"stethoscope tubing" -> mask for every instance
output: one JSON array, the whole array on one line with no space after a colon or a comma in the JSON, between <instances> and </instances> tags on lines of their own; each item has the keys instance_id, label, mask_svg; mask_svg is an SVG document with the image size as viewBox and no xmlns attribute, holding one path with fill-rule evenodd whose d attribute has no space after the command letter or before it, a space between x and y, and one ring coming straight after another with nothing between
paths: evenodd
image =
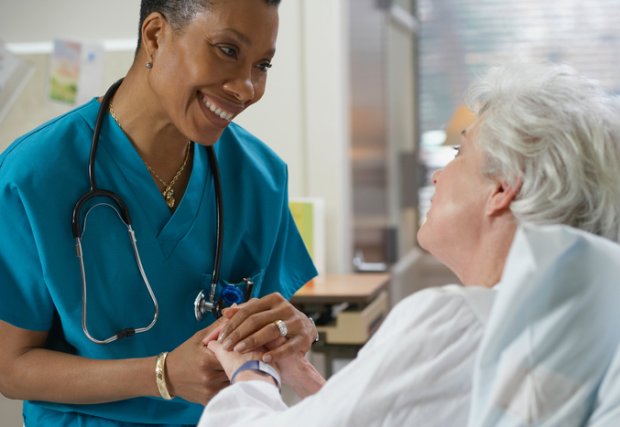
<instances>
[{"instance_id":1,"label":"stethoscope tubing","mask_svg":"<svg viewBox=\"0 0 620 427\"><path fill-rule=\"evenodd\" d=\"M145 271L140 257L134 230L130 224L125 223L132 246L134 257L154 307L154 314L152 320L147 326L135 328L126 328L118 332L114 335L104 340L99 340L90 334L87 324L87 299L86 272L81 241L81 237L76 239L76 244L77 254L80 263L82 282L82 329L88 339L97 344L107 344L122 338L132 336L150 330L157 322L159 315L159 307L157 299L153 291ZM119 217L124 222L119 211L110 205L103 203L99 203L87 211L84 221L85 225L88 216L93 208L101 205L110 207Z\"/></svg>"},{"instance_id":2,"label":"stethoscope tubing","mask_svg":"<svg viewBox=\"0 0 620 427\"><path fill-rule=\"evenodd\" d=\"M110 86L104 95L98 113L93 134L89 159L88 169L90 190L94 192L97 187L96 185L95 162L101 130L104 120L104 118L108 111L110 102L117 90L120 86L124 79L122 77Z\"/></svg>"},{"instance_id":3,"label":"stethoscope tubing","mask_svg":"<svg viewBox=\"0 0 620 427\"><path fill-rule=\"evenodd\" d=\"M137 241L128 208L120 196L111 191L98 188L96 183L95 162L102 127L105 116L109 108L110 100L124 79L119 79L107 90L102 99L98 112L92 137L88 168L89 180L89 189L75 204L72 214L72 233L76 243L77 256L79 260L82 284L82 328L84 333L89 340L98 344L107 344L122 338L127 337L150 330L156 323L159 317L159 305L143 266L137 245ZM97 339L89 331L87 324L87 303L88 299L86 271L83 254L82 241L82 235L86 228L86 223L88 215L93 208L99 205L110 206L126 226L132 247L135 260L146 288L152 301L154 309L153 317L149 324L143 327L131 328L126 328L105 339ZM94 198L105 198L114 202L115 206L104 203L96 204L87 211L83 218L84 228L80 227L81 220L80 216L86 203Z\"/></svg>"},{"instance_id":4,"label":"stethoscope tubing","mask_svg":"<svg viewBox=\"0 0 620 427\"><path fill-rule=\"evenodd\" d=\"M122 77L108 88L102 99L98 112L92 138L88 164L89 190L76 202L72 214L72 233L76 243L76 250L80 265L82 284L82 329L87 338L96 344L107 344L122 338L127 337L150 330L157 322L159 315L159 305L142 264L128 208L120 196L110 190L100 189L97 186L95 169L97 152L102 126L112 98L122 82ZM100 340L90 334L87 324L87 299L86 272L81 239L85 228L80 228L81 222L85 225L88 214L94 206L89 209L82 221L81 216L85 203L97 197L112 200L116 206L109 205L117 214L127 228L135 259L141 275L154 306L154 316L150 323L144 327L123 329L107 339ZM209 162L213 175L216 201L216 241L213 270L208 301L205 297L204 289L199 292L194 303L195 318L200 321L206 312L211 311L215 317L219 317L219 307L215 302L216 291L219 280L223 241L223 225L224 211L222 199L221 182L218 164L213 147L208 145L207 150Z\"/></svg>"},{"instance_id":5,"label":"stethoscope tubing","mask_svg":"<svg viewBox=\"0 0 620 427\"><path fill-rule=\"evenodd\" d=\"M221 190L221 185L219 169L213 148L209 146L207 151L212 172L213 175L216 201L216 243L213 270L209 297L209 301L211 304L215 304L215 295L217 284L219 280L221 260L223 236L223 219L224 215Z\"/></svg>"}]
</instances>

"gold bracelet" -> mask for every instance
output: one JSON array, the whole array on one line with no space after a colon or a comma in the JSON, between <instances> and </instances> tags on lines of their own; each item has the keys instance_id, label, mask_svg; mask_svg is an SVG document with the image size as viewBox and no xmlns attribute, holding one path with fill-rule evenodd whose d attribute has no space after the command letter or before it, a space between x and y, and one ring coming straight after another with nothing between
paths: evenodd
<instances>
[{"instance_id":1,"label":"gold bracelet","mask_svg":"<svg viewBox=\"0 0 620 427\"><path fill-rule=\"evenodd\" d=\"M170 400L174 398L174 395L169 392L166 381L166 371L165 366L166 358L168 354L167 352L163 352L157 357L155 370L157 387L160 394L162 398L166 400Z\"/></svg>"}]
</instances>

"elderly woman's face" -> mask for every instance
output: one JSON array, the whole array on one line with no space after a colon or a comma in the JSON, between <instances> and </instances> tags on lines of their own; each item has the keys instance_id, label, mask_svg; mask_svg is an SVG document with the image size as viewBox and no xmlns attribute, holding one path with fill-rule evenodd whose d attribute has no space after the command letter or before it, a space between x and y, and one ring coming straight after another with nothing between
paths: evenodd
<instances>
[{"instance_id":1,"label":"elderly woman's face","mask_svg":"<svg viewBox=\"0 0 620 427\"><path fill-rule=\"evenodd\" d=\"M213 144L232 119L264 95L268 69L275 52L278 24L277 8L269 5L263 0L244 0L226 1L214 0L208 10L200 14L181 32L165 31L153 56L153 69L149 71L150 81L164 108L177 128L190 139L207 144Z\"/></svg>"},{"instance_id":2,"label":"elderly woman's face","mask_svg":"<svg viewBox=\"0 0 620 427\"><path fill-rule=\"evenodd\" d=\"M485 213L485 206L496 185L495 182L483 175L484 156L482 151L475 142L477 137L480 120L462 133L461 142L454 159L441 170L436 171L433 175L433 182L435 186L435 193L432 199L432 205L427 215L427 219L418 232L418 238L420 245L450 267L455 265L455 261L463 263L462 257L467 256L483 230L482 226Z\"/></svg>"}]
</instances>

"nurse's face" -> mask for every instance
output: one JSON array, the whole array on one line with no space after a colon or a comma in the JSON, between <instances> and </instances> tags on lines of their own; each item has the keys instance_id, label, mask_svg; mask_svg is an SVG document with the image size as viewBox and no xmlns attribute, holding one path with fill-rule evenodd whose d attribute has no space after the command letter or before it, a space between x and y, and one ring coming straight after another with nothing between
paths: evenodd
<instances>
[{"instance_id":1,"label":"nurse's face","mask_svg":"<svg viewBox=\"0 0 620 427\"><path fill-rule=\"evenodd\" d=\"M175 33L165 20L155 49L151 52L153 67L149 72L149 82L165 111L178 130L189 139L208 145L214 144L230 121L248 107L261 99L265 90L268 69L275 52L278 24L277 7L267 4L265 0L237 0L233 1L213 0L207 10L197 15L188 26Z\"/></svg>"},{"instance_id":2,"label":"nurse's face","mask_svg":"<svg viewBox=\"0 0 620 427\"><path fill-rule=\"evenodd\" d=\"M446 166L433 174L433 182L435 186L435 193L425 222L417 233L420 245L457 273L455 269L470 257L472 249L484 231L485 211L488 201L496 187L496 183L483 175L484 155L476 142L479 121L462 133L461 142L454 159Z\"/></svg>"}]
</instances>

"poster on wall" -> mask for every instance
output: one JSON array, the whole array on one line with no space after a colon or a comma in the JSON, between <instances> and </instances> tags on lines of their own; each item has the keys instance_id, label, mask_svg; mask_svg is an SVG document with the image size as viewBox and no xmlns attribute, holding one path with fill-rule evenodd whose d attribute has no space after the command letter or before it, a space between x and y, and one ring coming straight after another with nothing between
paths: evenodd
<instances>
[{"instance_id":1,"label":"poster on wall","mask_svg":"<svg viewBox=\"0 0 620 427\"><path fill-rule=\"evenodd\" d=\"M23 60L5 48L4 44L0 42L0 123L1 123L34 72L34 67Z\"/></svg>"},{"instance_id":2,"label":"poster on wall","mask_svg":"<svg viewBox=\"0 0 620 427\"><path fill-rule=\"evenodd\" d=\"M289 207L294 220L306 247L315 265L320 276L325 275L326 263L325 216L325 207L324 199L320 198L304 197L292 197L289 202Z\"/></svg>"},{"instance_id":3,"label":"poster on wall","mask_svg":"<svg viewBox=\"0 0 620 427\"><path fill-rule=\"evenodd\" d=\"M54 40L50 65L50 91L49 95L52 100L72 105L82 104L97 95L100 91L103 75L103 46L99 44L65 40Z\"/></svg>"}]
</instances>

